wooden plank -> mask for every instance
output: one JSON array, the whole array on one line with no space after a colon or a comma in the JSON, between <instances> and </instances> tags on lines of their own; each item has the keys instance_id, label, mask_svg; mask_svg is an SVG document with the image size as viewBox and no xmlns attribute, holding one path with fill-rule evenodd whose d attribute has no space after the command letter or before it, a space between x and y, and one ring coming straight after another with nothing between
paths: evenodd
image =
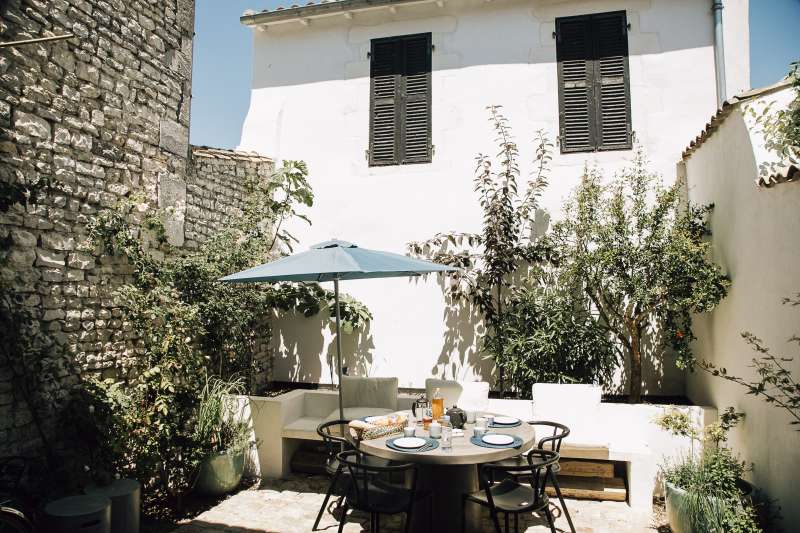
<instances>
[{"instance_id":1,"label":"wooden plank","mask_svg":"<svg viewBox=\"0 0 800 533\"><path fill-rule=\"evenodd\" d=\"M561 475L568 476L596 477L603 478L614 478L614 466L613 462L607 461L599 461L572 459L563 459L559 462L561 469Z\"/></svg>"},{"instance_id":2,"label":"wooden plank","mask_svg":"<svg viewBox=\"0 0 800 533\"><path fill-rule=\"evenodd\" d=\"M627 493L623 479L618 477L612 478L594 478L578 476L571 476L559 475L558 479L562 494L565 497L581 499L589 499L609 501L626 501L627 497ZM548 483L547 490L547 494L551 497L555 497L555 489Z\"/></svg>"}]
</instances>

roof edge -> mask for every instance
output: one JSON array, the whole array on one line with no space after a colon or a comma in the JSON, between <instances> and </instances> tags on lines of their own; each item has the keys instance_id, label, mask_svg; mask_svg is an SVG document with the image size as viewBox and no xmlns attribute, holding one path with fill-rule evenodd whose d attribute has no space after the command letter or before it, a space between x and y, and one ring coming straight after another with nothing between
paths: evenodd
<instances>
[{"instance_id":1,"label":"roof edge","mask_svg":"<svg viewBox=\"0 0 800 533\"><path fill-rule=\"evenodd\" d=\"M278 8L271 11L263 11L256 13L245 13L240 18L240 24L252 27L262 24L284 22L331 15L342 14L353 11L361 11L401 4L424 3L432 3L437 0L334 0L324 1L318 4L311 2L304 6L293 6L289 8Z\"/></svg>"},{"instance_id":2,"label":"roof edge","mask_svg":"<svg viewBox=\"0 0 800 533\"><path fill-rule=\"evenodd\" d=\"M684 150L681 155L681 160L686 160L716 131L721 124L741 103L777 92L790 87L793 83L791 77L786 77L774 84L759 88L749 90L734 96L727 100L725 100L699 134L689 144Z\"/></svg>"},{"instance_id":3,"label":"roof edge","mask_svg":"<svg viewBox=\"0 0 800 533\"><path fill-rule=\"evenodd\" d=\"M247 161L261 163L274 163L273 159L253 151L244 151L211 147L199 145L191 145L191 151L193 157L223 160L228 160Z\"/></svg>"}]
</instances>

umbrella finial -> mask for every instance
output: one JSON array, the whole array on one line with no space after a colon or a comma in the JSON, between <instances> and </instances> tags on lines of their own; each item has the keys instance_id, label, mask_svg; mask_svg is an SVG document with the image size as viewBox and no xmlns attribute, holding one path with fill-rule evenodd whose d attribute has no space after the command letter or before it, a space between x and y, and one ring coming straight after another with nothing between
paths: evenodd
<instances>
[{"instance_id":1,"label":"umbrella finial","mask_svg":"<svg viewBox=\"0 0 800 533\"><path fill-rule=\"evenodd\" d=\"M336 239L333 239L311 246L311 249L322 249L339 247L340 248L358 248L355 244L349 242Z\"/></svg>"}]
</instances>

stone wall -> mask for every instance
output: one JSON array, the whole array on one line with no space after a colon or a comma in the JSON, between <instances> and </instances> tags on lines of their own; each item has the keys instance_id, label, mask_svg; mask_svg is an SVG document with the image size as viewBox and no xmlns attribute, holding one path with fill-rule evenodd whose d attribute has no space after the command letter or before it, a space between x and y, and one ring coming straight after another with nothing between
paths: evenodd
<instances>
[{"instance_id":1,"label":"stone wall","mask_svg":"<svg viewBox=\"0 0 800 533\"><path fill-rule=\"evenodd\" d=\"M81 251L89 218L123 198L142 194L143 205L168 209L168 235L171 245L194 247L236 211L242 192L242 182L248 175L267 176L273 167L267 158L221 150L193 149L189 144L189 128L194 0L8 0L0 3L0 42L74 33L72 40L0 48L0 180L13 181L53 178L64 188L33 209L17 208L0 217L0 238L11 237L10 265L1 274L14 283L56 341L65 346L81 370L114 374L133 360L136 334L110 298L114 288L129 279L130 267L123 261ZM0 367L0 455L20 452L34 445L35 438L29 413L14 400L11 373Z\"/></svg>"}]
</instances>

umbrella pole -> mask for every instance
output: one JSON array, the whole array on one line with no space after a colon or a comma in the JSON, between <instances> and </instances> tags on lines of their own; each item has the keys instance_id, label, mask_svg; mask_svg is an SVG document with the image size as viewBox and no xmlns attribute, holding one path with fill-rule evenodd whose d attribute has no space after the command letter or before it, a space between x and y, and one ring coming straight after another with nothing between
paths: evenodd
<instances>
[{"instance_id":1,"label":"umbrella pole","mask_svg":"<svg viewBox=\"0 0 800 533\"><path fill-rule=\"evenodd\" d=\"M337 369L337 374L339 383L338 388L338 395L340 420L344 419L343 414L342 391L342 366L341 353L340 322L339 289L339 281L338 277L334 279L335 305L336 331Z\"/></svg>"}]
</instances>

